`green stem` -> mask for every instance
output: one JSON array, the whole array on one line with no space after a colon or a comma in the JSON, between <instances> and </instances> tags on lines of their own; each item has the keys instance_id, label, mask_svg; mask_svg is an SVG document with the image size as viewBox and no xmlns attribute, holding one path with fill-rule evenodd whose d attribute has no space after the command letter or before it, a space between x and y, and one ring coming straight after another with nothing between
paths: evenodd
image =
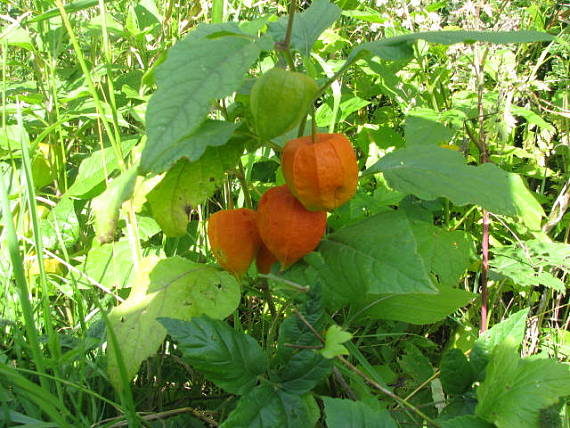
<instances>
[{"instance_id":1,"label":"green stem","mask_svg":"<svg viewBox=\"0 0 570 428\"><path fill-rule=\"evenodd\" d=\"M85 61L81 48L73 31L68 15L63 6L62 0L56 0L56 4L58 8L74 50L76 56L89 89L90 94L94 101L100 118L106 133L111 143L120 168L123 172L127 169L118 142L117 142L106 117L106 113L100 100L89 70Z\"/></svg>"},{"instance_id":2,"label":"green stem","mask_svg":"<svg viewBox=\"0 0 570 428\"><path fill-rule=\"evenodd\" d=\"M8 193L4 178L10 177L6 173L5 177L0 177L0 199L4 230L4 234L11 261L20 302L24 318L27 337L31 350L33 359L39 374L45 374L45 367L36 329L35 324L32 306L30 299L28 287L24 272L23 261L20 253L18 241L13 221L12 212L10 207ZM43 376L39 378L41 386L47 391L49 391L49 385Z\"/></svg>"},{"instance_id":3,"label":"green stem","mask_svg":"<svg viewBox=\"0 0 570 428\"><path fill-rule=\"evenodd\" d=\"M251 196L246 178L245 171L241 159L238 163L238 168L239 170L237 176L243 191L244 195L245 204L247 208L253 208L253 204Z\"/></svg>"},{"instance_id":4,"label":"green stem","mask_svg":"<svg viewBox=\"0 0 570 428\"><path fill-rule=\"evenodd\" d=\"M60 357L60 349L58 341L58 336L54 330L51 315L51 308L49 300L50 293L48 285L47 275L43 261L43 246L36 205L36 198L32 172L31 161L28 144L22 139L21 151L22 153L22 163L27 189L27 202L33 230L33 236L40 277L40 284L42 293L40 300L42 305L43 319L48 340L48 347L54 360L58 361ZM18 124L23 128L22 117L18 111Z\"/></svg>"},{"instance_id":5,"label":"green stem","mask_svg":"<svg viewBox=\"0 0 570 428\"><path fill-rule=\"evenodd\" d=\"M225 1L226 0L213 0L212 7L212 19L211 17L212 23L219 23L223 22L224 15Z\"/></svg>"}]
</instances>

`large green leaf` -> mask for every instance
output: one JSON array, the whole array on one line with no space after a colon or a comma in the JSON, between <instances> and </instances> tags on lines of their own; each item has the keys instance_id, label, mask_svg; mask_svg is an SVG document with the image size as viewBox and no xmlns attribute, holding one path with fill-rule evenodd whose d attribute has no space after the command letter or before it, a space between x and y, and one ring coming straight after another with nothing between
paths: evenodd
<instances>
[{"instance_id":1,"label":"large green leaf","mask_svg":"<svg viewBox=\"0 0 570 428\"><path fill-rule=\"evenodd\" d=\"M326 359L319 353L314 350L304 349L292 356L285 365L271 372L271 380L280 386L283 390L297 394L303 394L311 390L322 380L331 373L333 364L332 360Z\"/></svg>"},{"instance_id":2,"label":"large green leaf","mask_svg":"<svg viewBox=\"0 0 570 428\"><path fill-rule=\"evenodd\" d=\"M515 174L510 174L490 163L475 167L466 165L463 157L460 153L440 147L422 146L415 146L398 150L385 156L367 170L367 173L383 172L390 185L397 190L414 195L425 200L431 200L441 197L446 197L457 205L476 204L493 212L513 216L517 214L517 210L511 188L510 179Z\"/></svg>"},{"instance_id":3,"label":"large green leaf","mask_svg":"<svg viewBox=\"0 0 570 428\"><path fill-rule=\"evenodd\" d=\"M473 241L470 235L463 231L447 231L430 223L412 221L412 229L417 241L419 253L422 257L427 270L435 274L440 284L451 287L457 285L460 279L465 273L475 255Z\"/></svg>"},{"instance_id":4,"label":"large green leaf","mask_svg":"<svg viewBox=\"0 0 570 428\"><path fill-rule=\"evenodd\" d=\"M221 424L220 428L288 428L313 427L318 419L318 414L315 420L314 409L315 405L313 397L308 395L304 397L283 391L271 385L260 385L253 389L239 400L236 407L225 421Z\"/></svg>"},{"instance_id":5,"label":"large green leaf","mask_svg":"<svg viewBox=\"0 0 570 428\"><path fill-rule=\"evenodd\" d=\"M327 426L329 428L396 428L397 425L387 410L381 409L374 409L362 402L328 397L322 397L325 407L325 414Z\"/></svg>"},{"instance_id":6,"label":"large green leaf","mask_svg":"<svg viewBox=\"0 0 570 428\"><path fill-rule=\"evenodd\" d=\"M475 379L474 373L471 365L461 350L456 348L453 348L446 351L443 355L440 365L440 369L441 373L440 377L444 390L448 395L452 394L454 395L463 393L469 388L470 388Z\"/></svg>"},{"instance_id":7,"label":"large green leaf","mask_svg":"<svg viewBox=\"0 0 570 428\"><path fill-rule=\"evenodd\" d=\"M564 293L567 285L548 271L555 267L570 272L570 245L557 242L550 243L538 240L530 240L522 243L522 249L518 244L494 249L494 256L490 263L492 271L509 278L513 282L515 287L529 287L543 285Z\"/></svg>"},{"instance_id":8,"label":"large green leaf","mask_svg":"<svg viewBox=\"0 0 570 428\"><path fill-rule=\"evenodd\" d=\"M131 243L127 238L122 240L97 247L91 249L87 254L84 261L78 268L87 275L101 284L111 289L127 287L130 283L133 276L133 264ZM79 281L84 284L91 286L91 283L82 277L78 277Z\"/></svg>"},{"instance_id":9,"label":"large green leaf","mask_svg":"<svg viewBox=\"0 0 570 428\"><path fill-rule=\"evenodd\" d=\"M250 390L256 385L258 376L265 372L268 366L267 356L256 341L250 336L236 331L224 322L212 319L206 316L192 318L189 322L166 318L160 319L161 324L168 330L168 334L177 341L184 358L193 367L203 374L216 385L228 392L236 394L243 394Z\"/></svg>"},{"instance_id":10,"label":"large green leaf","mask_svg":"<svg viewBox=\"0 0 570 428\"><path fill-rule=\"evenodd\" d=\"M407 146L420 145L434 145L448 142L454 134L455 131L441 123L441 114L431 109L422 108L411 110L407 115L405 127L405 137Z\"/></svg>"},{"instance_id":11,"label":"large green leaf","mask_svg":"<svg viewBox=\"0 0 570 428\"><path fill-rule=\"evenodd\" d=\"M79 167L77 176L72 185L66 190L66 195L77 197L83 199L89 199L95 196L104 190L103 183L107 177L111 176L119 167L116 155L112 147L108 147L103 149L95 151L87 158L82 161ZM137 142L137 139L128 139L122 142L121 147L122 155L126 156Z\"/></svg>"},{"instance_id":12,"label":"large green leaf","mask_svg":"<svg viewBox=\"0 0 570 428\"><path fill-rule=\"evenodd\" d=\"M233 312L239 304L240 294L239 285L233 276L210 266L192 262L179 256L161 260L156 257L149 257L141 261L128 299L113 309L109 315L109 320L116 336L119 349L115 349L109 342L108 357L108 370L110 378L115 386L120 387L118 364L116 358L116 351L120 352L125 365L128 378L131 379L137 372L141 362L154 353L166 336L166 329L157 321L157 317L165 317L188 320L192 317L206 314L211 317L221 319Z\"/></svg>"},{"instance_id":13,"label":"large green leaf","mask_svg":"<svg viewBox=\"0 0 570 428\"><path fill-rule=\"evenodd\" d=\"M407 34L391 38L387 38L377 41L364 43L353 50L348 58L350 60L360 53L365 52L389 61L403 60L413 57L413 43L418 40L424 40L428 42L449 45L463 42L468 43L477 41L501 44L520 43L550 41L554 39L552 35L545 33L533 31L496 31L492 32L472 31L432 31Z\"/></svg>"},{"instance_id":14,"label":"large green leaf","mask_svg":"<svg viewBox=\"0 0 570 428\"><path fill-rule=\"evenodd\" d=\"M545 213L540 203L534 195L528 188L523 178L516 174L510 174L509 177L510 187L510 191L513 197L517 210L517 215L522 223L528 227L532 231L541 231L542 220L545 216Z\"/></svg>"},{"instance_id":15,"label":"large green leaf","mask_svg":"<svg viewBox=\"0 0 570 428\"><path fill-rule=\"evenodd\" d=\"M441 287L438 294L433 295L419 294L395 295L370 295L368 298L361 306L366 309L361 315L375 319L383 319L407 322L413 324L430 324L441 320L467 304L477 297L475 294L463 290L447 287Z\"/></svg>"},{"instance_id":16,"label":"large green leaf","mask_svg":"<svg viewBox=\"0 0 570 428\"><path fill-rule=\"evenodd\" d=\"M398 211L389 211L372 216L329 235L321 243L317 253L312 254L305 259L318 270L326 285L323 289L323 294L330 303L342 304L361 301L369 294L389 293L394 294L419 293L432 293L436 292L422 259L418 252L416 239L412 231L410 223L406 215Z\"/></svg>"},{"instance_id":17,"label":"large green leaf","mask_svg":"<svg viewBox=\"0 0 570 428\"><path fill-rule=\"evenodd\" d=\"M497 345L509 338L515 343L520 344L523 340L526 328L526 318L530 309L523 309L513 314L505 320L495 325L490 329L483 333L476 341L470 355L470 361L474 369L476 377L481 380L484 376L484 370L489 360L490 356Z\"/></svg>"},{"instance_id":18,"label":"large green leaf","mask_svg":"<svg viewBox=\"0 0 570 428\"><path fill-rule=\"evenodd\" d=\"M174 237L185 235L191 210L211 196L223 180L225 171L235 166L243 149L242 145L236 141L220 147L208 147L203 155L199 160L192 162L182 158L167 173L160 183L146 196L151 208L153 217L158 223L167 236Z\"/></svg>"},{"instance_id":19,"label":"large green leaf","mask_svg":"<svg viewBox=\"0 0 570 428\"><path fill-rule=\"evenodd\" d=\"M119 217L119 211L122 205L126 200L130 199L134 191L135 183L137 175L137 167L133 166L128 170L124 172L111 183L104 192L92 200L92 207L95 217L94 226L96 236L101 243L107 243L113 241Z\"/></svg>"},{"instance_id":20,"label":"large green leaf","mask_svg":"<svg viewBox=\"0 0 570 428\"><path fill-rule=\"evenodd\" d=\"M196 161L202 157L210 149L214 149L227 143L236 127L234 124L228 122L207 120L190 134L182 138L174 144L164 146L162 153L156 153L157 157L161 159L169 159L168 164L159 169L165 170L177 160L181 158L185 158L190 161Z\"/></svg>"},{"instance_id":21,"label":"large green leaf","mask_svg":"<svg viewBox=\"0 0 570 428\"><path fill-rule=\"evenodd\" d=\"M523 427L534 428L540 428L540 411L558 402L559 398L570 395L570 367L552 360L535 358L520 359L517 349L519 345L513 338L509 338L494 348L491 360L488 365L486 378L477 389L478 404L476 408L476 415L494 424L499 428Z\"/></svg>"},{"instance_id":22,"label":"large green leaf","mask_svg":"<svg viewBox=\"0 0 570 428\"><path fill-rule=\"evenodd\" d=\"M152 172L159 173L167 169L182 156L197 160L207 145L218 144L211 134L224 135L230 130L229 125L206 122L206 129L199 129L209 111L213 100L229 95L239 87L245 74L260 52L257 39L250 36L230 34L225 36L214 37L206 31L193 36L186 37L169 50L168 57L156 70L158 89L150 99L146 115L148 140L143 151L141 161L141 173ZM216 29L226 28L217 24Z\"/></svg>"},{"instance_id":23,"label":"large green leaf","mask_svg":"<svg viewBox=\"0 0 570 428\"><path fill-rule=\"evenodd\" d=\"M298 50L305 56L309 56L313 45L324 30L330 26L340 17L341 9L337 6L327 0L314 0L308 8L294 17L291 45ZM276 42L284 40L287 27L288 16L285 16L276 22L268 24L270 33Z\"/></svg>"}]
</instances>

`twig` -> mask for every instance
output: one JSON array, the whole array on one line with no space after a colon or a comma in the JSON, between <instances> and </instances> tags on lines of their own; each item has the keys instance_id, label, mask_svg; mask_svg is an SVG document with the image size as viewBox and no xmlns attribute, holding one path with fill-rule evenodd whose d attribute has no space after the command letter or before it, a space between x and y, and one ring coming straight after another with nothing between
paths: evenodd
<instances>
[{"instance_id":1,"label":"twig","mask_svg":"<svg viewBox=\"0 0 570 428\"><path fill-rule=\"evenodd\" d=\"M190 413L194 416L213 427L217 427L218 423L204 412L198 410L190 407L183 407L185 408L174 409L156 413L145 415L138 414L145 421L152 421L170 418L171 417L186 413ZM124 420L111 425L110 424L109 428L116 428L126 426L128 425L128 421ZM113 419L101 420L99 424L90 425L94 428L100 425L104 422L112 420Z\"/></svg>"},{"instance_id":2,"label":"twig","mask_svg":"<svg viewBox=\"0 0 570 428\"><path fill-rule=\"evenodd\" d=\"M348 397L354 401L358 401L358 398L354 392L350 387L342 375L340 371L337 367L333 367L333 374L334 374L337 381L341 386L348 396Z\"/></svg>"},{"instance_id":3,"label":"twig","mask_svg":"<svg viewBox=\"0 0 570 428\"><path fill-rule=\"evenodd\" d=\"M274 319L277 315L277 313L273 298L270 292L267 280L266 278L262 278L259 284L259 286L263 293L264 297L269 309L271 315Z\"/></svg>"},{"instance_id":4,"label":"twig","mask_svg":"<svg viewBox=\"0 0 570 428\"><path fill-rule=\"evenodd\" d=\"M44 248L43 253L52 258L56 260L63 265L69 270L74 272L79 275L83 277L89 282L93 285L101 290L105 293L110 295L114 298L121 303L126 300L116 294L111 290L100 283L99 282L67 262L52 252ZM24 236L19 234L18 237L23 240L27 242L31 245L34 245L34 242L28 238Z\"/></svg>"},{"instance_id":5,"label":"twig","mask_svg":"<svg viewBox=\"0 0 570 428\"><path fill-rule=\"evenodd\" d=\"M304 286L289 280L280 277L273 274L260 274L257 276L264 278L265 278L279 282L280 282L289 286L299 292L305 293L309 292L310 288L309 286Z\"/></svg>"},{"instance_id":6,"label":"twig","mask_svg":"<svg viewBox=\"0 0 570 428\"><path fill-rule=\"evenodd\" d=\"M300 345L288 343L285 343L284 346L287 347L298 349L313 349L318 350L323 349L323 346L321 345Z\"/></svg>"},{"instance_id":7,"label":"twig","mask_svg":"<svg viewBox=\"0 0 570 428\"><path fill-rule=\"evenodd\" d=\"M395 394L375 381L343 357L338 355L336 358L344 365L353 372L362 377L365 381L367 383L384 394L406 407L433 426L437 428L441 426L410 403ZM294 310L296 315L315 336L323 343L325 343L324 339L298 310Z\"/></svg>"},{"instance_id":8,"label":"twig","mask_svg":"<svg viewBox=\"0 0 570 428\"><path fill-rule=\"evenodd\" d=\"M563 218L567 210L570 203L570 178L565 184L560 192L553 205L550 213L546 222L543 226L542 229L545 233L549 233Z\"/></svg>"}]
</instances>

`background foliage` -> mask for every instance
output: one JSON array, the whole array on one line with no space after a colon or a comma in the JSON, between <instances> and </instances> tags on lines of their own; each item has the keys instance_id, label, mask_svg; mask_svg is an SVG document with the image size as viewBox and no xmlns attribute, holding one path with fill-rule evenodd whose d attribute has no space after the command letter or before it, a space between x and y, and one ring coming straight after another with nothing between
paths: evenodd
<instances>
[{"instance_id":1,"label":"background foliage","mask_svg":"<svg viewBox=\"0 0 570 428\"><path fill-rule=\"evenodd\" d=\"M83 0L67 4L34 0L2 2L2 73L0 277L0 420L3 426L261 426L313 426L568 427L570 315L567 291L570 265L569 83L568 6L556 1L375 0L303 1L297 5L289 51L273 49L286 36L289 2L136 0L117 2ZM320 131L346 133L356 149L361 174L356 196L328 216L327 231L317 250L287 270L259 276L253 265L241 281L217 268L205 236L208 215L223 208L254 207L265 189L285 183L279 167L280 149L298 130L267 141L257 137L248 98L254 80L275 65L293 67L315 79L322 89L303 133L310 133L312 120ZM480 259L489 245L490 261Z\"/></svg>"}]
</instances>

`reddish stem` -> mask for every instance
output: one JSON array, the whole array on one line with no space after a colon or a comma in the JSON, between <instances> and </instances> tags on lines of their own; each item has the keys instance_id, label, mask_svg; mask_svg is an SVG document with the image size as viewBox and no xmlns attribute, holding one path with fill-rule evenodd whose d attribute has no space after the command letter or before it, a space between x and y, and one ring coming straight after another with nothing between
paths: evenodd
<instances>
[{"instance_id":1,"label":"reddish stem","mask_svg":"<svg viewBox=\"0 0 570 428\"><path fill-rule=\"evenodd\" d=\"M481 282L481 324L480 333L484 333L487 329L488 299L488 290L487 286L489 267L489 223L490 225L489 213L486 209L481 212L483 217L482 244L482 269L480 278Z\"/></svg>"}]
</instances>

